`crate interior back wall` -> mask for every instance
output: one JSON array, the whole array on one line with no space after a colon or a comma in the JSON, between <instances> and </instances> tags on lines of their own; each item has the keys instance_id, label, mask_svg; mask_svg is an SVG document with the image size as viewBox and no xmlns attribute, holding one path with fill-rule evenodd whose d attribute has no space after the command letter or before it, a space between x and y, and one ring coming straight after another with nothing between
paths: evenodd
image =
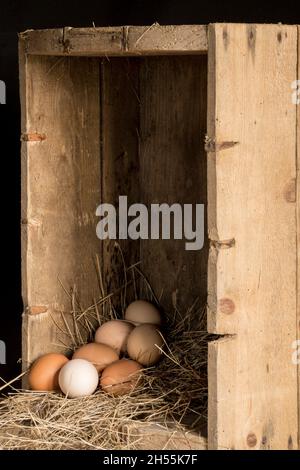
<instances>
[{"instance_id":1,"label":"crate interior back wall","mask_svg":"<svg viewBox=\"0 0 300 470\"><path fill-rule=\"evenodd\" d=\"M23 320L23 362L25 367L41 354L52 350L59 333L51 318L68 309L68 301L58 281L67 286L77 283L82 304L87 306L98 292L98 281L91 259L99 252L107 287L112 289L115 275L122 268L116 259L111 245L96 238L96 208L102 201L117 204L119 195L128 195L128 203L204 203L206 208L206 240L202 251L186 251L182 240L144 240L137 242L120 241L127 266L141 258L141 267L156 292L164 290L165 308L170 310L175 294L183 305L198 297L207 305L208 331L220 336L209 344L208 372L209 380L208 437L191 446L225 449L296 449L299 445L299 367L292 362L292 344L299 336L299 250L299 207L297 203L299 156L299 108L292 101L292 84L298 77L298 26L277 25L216 24L209 25L96 28L70 28L25 32L20 35L20 74L22 117L22 268L24 311Z\"/></svg>"}]
</instances>

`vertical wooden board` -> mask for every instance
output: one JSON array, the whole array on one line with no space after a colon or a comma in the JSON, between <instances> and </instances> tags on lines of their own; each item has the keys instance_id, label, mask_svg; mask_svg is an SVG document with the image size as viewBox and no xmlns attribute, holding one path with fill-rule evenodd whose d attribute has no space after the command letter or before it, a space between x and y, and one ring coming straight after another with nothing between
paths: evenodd
<instances>
[{"instance_id":1,"label":"vertical wooden board","mask_svg":"<svg viewBox=\"0 0 300 470\"><path fill-rule=\"evenodd\" d=\"M204 149L204 140L206 131L207 81L207 59L204 55L196 57L173 57L147 58L142 61L140 90L141 102L141 135L140 156L141 202L145 204L150 212L150 205L166 203L170 205L174 203L185 204L206 204L206 155ZM165 310L173 312L175 302L184 313L197 297L205 305L206 297L207 267L207 242L201 251L188 251L185 247L186 240L173 240L171 231L171 240L141 240L141 250L142 268L158 297L163 293L161 301Z\"/></svg>"},{"instance_id":2,"label":"vertical wooden board","mask_svg":"<svg viewBox=\"0 0 300 470\"><path fill-rule=\"evenodd\" d=\"M22 142L22 242L23 296L25 315L32 315L31 321L24 319L24 328L28 328L34 321L32 317L41 315L37 322L49 325L51 316L70 311L70 300L60 285L59 279L68 291L76 284L80 304L85 307L93 303L93 299L98 293L98 283L93 259L100 249L100 243L96 236L96 208L100 201L99 126L99 63L97 59L26 56L21 54ZM58 329L51 327L40 327L41 335L33 338L29 341L32 331L25 333L23 337L23 360L25 366L42 353L58 349Z\"/></svg>"},{"instance_id":3,"label":"vertical wooden board","mask_svg":"<svg viewBox=\"0 0 300 470\"><path fill-rule=\"evenodd\" d=\"M296 337L296 221L295 187L296 167L296 107L291 105L291 84L296 75L297 53L297 28L293 26L264 25L216 24L209 27L208 166L208 222L209 236L212 241L209 258L208 305L208 326L210 332L228 336L209 345L209 447L223 449L285 449L297 447L298 435L297 371L291 360L291 346Z\"/></svg>"},{"instance_id":4,"label":"vertical wooden board","mask_svg":"<svg viewBox=\"0 0 300 470\"><path fill-rule=\"evenodd\" d=\"M128 206L139 201L139 159L138 155L139 141L139 109L140 105L138 93L139 85L139 59L110 58L109 60L103 59L101 67L101 99L102 103L101 124L101 140L102 192L101 199L103 203L113 204L115 208L119 211L119 196L127 196L127 202ZM140 251L139 241L127 239L120 239L117 232L117 241L123 255L112 240L104 240L103 245L103 258L102 263L104 275L105 286L108 293L115 292L124 282L124 268L122 259L122 254L127 268L140 260ZM116 296L115 301L116 306L119 310L123 300Z\"/></svg>"}]
</instances>

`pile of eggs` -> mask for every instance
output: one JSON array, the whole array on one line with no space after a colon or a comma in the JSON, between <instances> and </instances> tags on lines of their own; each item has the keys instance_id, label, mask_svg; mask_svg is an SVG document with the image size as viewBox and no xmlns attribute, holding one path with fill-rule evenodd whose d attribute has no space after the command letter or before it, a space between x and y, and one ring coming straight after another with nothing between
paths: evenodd
<instances>
[{"instance_id":1,"label":"pile of eggs","mask_svg":"<svg viewBox=\"0 0 300 470\"><path fill-rule=\"evenodd\" d=\"M151 366L157 363L161 357L164 341L159 329L161 318L159 311L152 303L142 300L136 300L127 307L124 320L111 320L101 325L95 332L94 342L86 344L75 350L71 359L62 354L49 353L36 360L29 372L29 385L32 390L43 391L62 391L66 396L73 398L87 396L94 393L100 383L102 390L113 396L123 395L133 390L140 379L143 368Z\"/></svg>"}]
</instances>

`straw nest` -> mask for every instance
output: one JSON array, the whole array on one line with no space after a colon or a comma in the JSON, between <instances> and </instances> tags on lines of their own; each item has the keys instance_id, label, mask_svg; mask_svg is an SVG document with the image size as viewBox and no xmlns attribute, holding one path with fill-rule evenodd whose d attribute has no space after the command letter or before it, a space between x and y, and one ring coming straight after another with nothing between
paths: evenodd
<instances>
[{"instance_id":1,"label":"straw nest","mask_svg":"<svg viewBox=\"0 0 300 470\"><path fill-rule=\"evenodd\" d=\"M0 387L0 391L5 388L9 393L0 400L0 449L81 449L118 450L139 448L141 438L135 429L146 424L158 423L164 429L197 431L206 419L207 407L207 345L209 337L206 331L205 307L196 299L189 308L182 312L176 304L172 312L164 312L164 336L166 340L162 359L159 364L144 371L144 378L138 386L131 394L119 397L112 397L99 390L92 396L74 399L69 399L57 393L48 393L14 389L12 382ZM139 286L140 297L150 300L160 305L160 298L157 298L146 279L141 272L138 264L124 270L123 285L110 294L105 294L98 262L98 272L100 288L99 298L87 310L82 310L76 298L76 291L69 292L73 326L64 320L65 332L69 337L71 345L69 352L92 338L93 332L98 325L113 318L121 318L127 303L137 297L137 286Z\"/></svg>"}]
</instances>

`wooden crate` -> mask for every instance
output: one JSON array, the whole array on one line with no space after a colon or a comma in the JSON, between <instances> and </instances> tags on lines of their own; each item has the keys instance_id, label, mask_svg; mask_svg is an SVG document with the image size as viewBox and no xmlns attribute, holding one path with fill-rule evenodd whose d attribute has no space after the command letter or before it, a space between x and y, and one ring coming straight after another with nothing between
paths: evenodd
<instances>
[{"instance_id":1,"label":"wooden crate","mask_svg":"<svg viewBox=\"0 0 300 470\"><path fill-rule=\"evenodd\" d=\"M179 436L172 448L249 449L299 449L299 368L292 363L292 344L299 336L299 203L299 107L292 103L292 84L299 76L299 33L297 25L220 24L185 26L154 26L150 27L74 28L24 32L20 36L20 57L22 120L22 250L24 315L23 320L23 362L26 366L40 354L55 349L59 333L52 320L61 310L67 312L67 302L58 280L68 286L76 282L82 304L86 305L97 293L98 285L91 261L96 252L100 253L106 281L118 267L109 247L97 239L95 209L100 202L115 202L120 194L128 195L128 202L207 203L207 240L203 251L193 252L184 250L180 241L145 240L129 244L122 242L127 263L141 257L143 269L156 290L163 286L170 298L175 295L184 303L196 295L208 300L208 331L220 336L209 344L208 372L209 376L208 441L202 436ZM165 445L169 437L156 428L150 444Z\"/></svg>"}]
</instances>

